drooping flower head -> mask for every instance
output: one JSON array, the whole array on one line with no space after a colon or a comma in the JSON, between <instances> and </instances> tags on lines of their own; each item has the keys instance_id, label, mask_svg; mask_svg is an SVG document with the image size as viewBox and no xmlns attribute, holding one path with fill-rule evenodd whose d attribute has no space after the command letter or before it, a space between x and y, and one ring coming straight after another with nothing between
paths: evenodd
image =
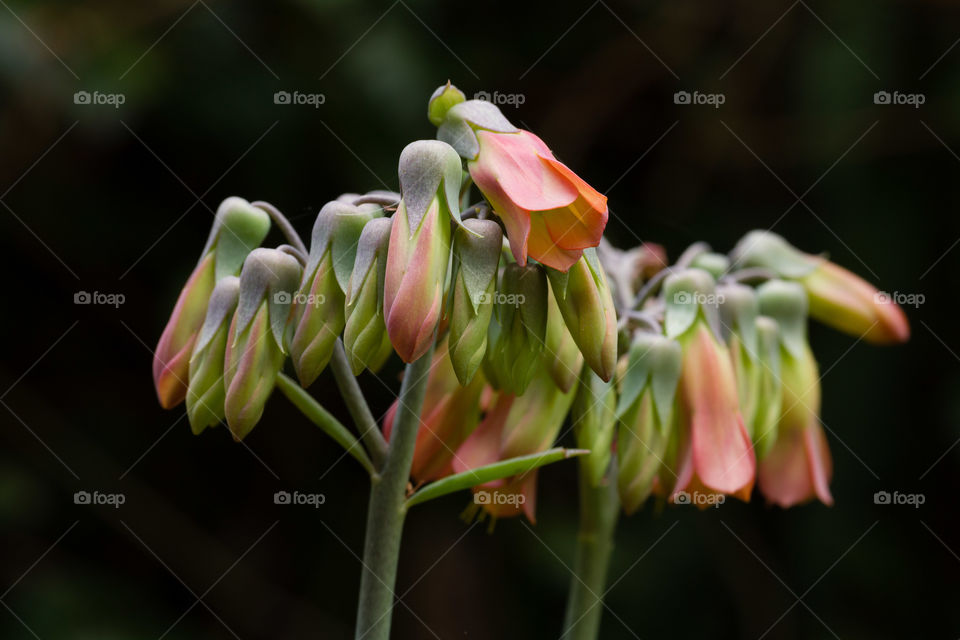
<instances>
[{"instance_id":1,"label":"drooping flower head","mask_svg":"<svg viewBox=\"0 0 960 640\"><path fill-rule=\"evenodd\" d=\"M683 347L683 365L680 385L684 432L674 495L680 491L699 491L726 494L748 500L753 486L756 468L755 454L740 411L736 377L727 347L718 338L717 300L713 276L699 269L690 269L669 275L664 284L666 303L666 336L677 339Z\"/></svg>"},{"instance_id":2,"label":"drooping flower head","mask_svg":"<svg viewBox=\"0 0 960 640\"><path fill-rule=\"evenodd\" d=\"M172 314L155 349L152 369L155 388L162 408L170 409L182 402L186 396L189 380L189 364L197 336L204 322L208 301L217 281L225 277L237 275L246 256L264 240L270 228L270 218L266 212L237 197L230 197L223 201L217 211L212 229L199 262L179 295Z\"/></svg>"},{"instance_id":3,"label":"drooping flower head","mask_svg":"<svg viewBox=\"0 0 960 640\"><path fill-rule=\"evenodd\" d=\"M910 332L908 321L901 308L887 296L858 276L823 257L802 253L777 234L767 231L752 231L742 239L732 253L735 263L745 266L755 266L770 269L782 278L797 281L804 287L809 299L809 312L812 317L836 329L878 344L900 343L908 340Z\"/></svg>"},{"instance_id":4,"label":"drooping flower head","mask_svg":"<svg viewBox=\"0 0 960 640\"><path fill-rule=\"evenodd\" d=\"M528 257L561 271L566 271L578 260L583 249L598 246L608 219L607 199L557 159L543 141L531 132L515 128L491 102L476 100L462 101L463 95L451 87L443 87L435 94L430 106L431 121L440 121L437 138L452 145L467 162L471 178L504 222L512 251L518 264L525 265Z\"/></svg>"},{"instance_id":5,"label":"drooping flower head","mask_svg":"<svg viewBox=\"0 0 960 640\"><path fill-rule=\"evenodd\" d=\"M780 328L781 377L783 389L782 409L775 441L760 463L758 477L760 490L769 501L785 508L816 498L828 505L834 503L829 487L832 470L832 460L819 418L821 395L819 370L806 338L806 323L807 301L805 292L799 284L774 280L764 284L758 290L761 312L776 320Z\"/></svg>"},{"instance_id":6,"label":"drooping flower head","mask_svg":"<svg viewBox=\"0 0 960 640\"><path fill-rule=\"evenodd\" d=\"M433 341L435 332L441 317L451 245L451 221L459 221L459 191L462 172L459 158L454 150L443 142L422 140L406 145L400 156L399 171L402 199L393 218L387 258L384 294L384 309L388 334L395 349L404 362L413 362L426 352Z\"/></svg>"}]
</instances>

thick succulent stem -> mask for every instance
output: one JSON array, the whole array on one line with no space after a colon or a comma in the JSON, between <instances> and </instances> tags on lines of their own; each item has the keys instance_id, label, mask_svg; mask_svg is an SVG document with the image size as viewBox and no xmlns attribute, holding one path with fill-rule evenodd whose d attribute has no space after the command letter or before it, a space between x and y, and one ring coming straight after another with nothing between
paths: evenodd
<instances>
[{"instance_id":1,"label":"thick succulent stem","mask_svg":"<svg viewBox=\"0 0 960 640\"><path fill-rule=\"evenodd\" d=\"M396 417L385 461L380 476L373 480L369 504L358 613L355 639L360 640L389 640L394 595L394 589L404 520L406 513L406 492L429 371L432 363L432 348L420 358L407 366L400 392Z\"/></svg>"},{"instance_id":2,"label":"thick succulent stem","mask_svg":"<svg viewBox=\"0 0 960 640\"><path fill-rule=\"evenodd\" d=\"M603 611L603 596L606 590L607 573L614 545L614 536L620 509L617 493L615 464L612 464L600 487L591 486L582 460L580 466L580 524L576 554L564 621L564 640L596 640L599 636L599 629Z\"/></svg>"}]
</instances>

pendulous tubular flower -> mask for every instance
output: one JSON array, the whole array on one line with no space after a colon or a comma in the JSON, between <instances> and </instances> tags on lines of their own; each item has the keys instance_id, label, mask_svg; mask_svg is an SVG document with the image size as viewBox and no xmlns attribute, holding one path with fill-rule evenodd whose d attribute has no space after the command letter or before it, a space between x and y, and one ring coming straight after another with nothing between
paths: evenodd
<instances>
[{"instance_id":1,"label":"pendulous tubular flower","mask_svg":"<svg viewBox=\"0 0 960 640\"><path fill-rule=\"evenodd\" d=\"M657 334L638 331L633 338L629 352L621 361L622 369L615 380L619 391L615 414L619 425L617 447L618 463L618 491L623 508L627 514L635 512L648 498L657 482L664 483L668 480L659 476L664 469L668 445L674 433L676 413L674 409L675 397L682 366L682 349L676 341Z\"/></svg>"},{"instance_id":2,"label":"pendulous tubular flower","mask_svg":"<svg viewBox=\"0 0 960 640\"><path fill-rule=\"evenodd\" d=\"M667 335L681 343L683 350L683 363L681 379L682 403L685 424L684 441L679 455L678 476L674 492L702 490L732 495L748 501L753 486L756 468L755 454L740 411L736 376L726 346L719 341L715 328L718 320L714 280L710 274L700 269L688 269L669 276L665 281Z\"/></svg>"},{"instance_id":3,"label":"pendulous tubular flower","mask_svg":"<svg viewBox=\"0 0 960 640\"><path fill-rule=\"evenodd\" d=\"M817 365L806 338L807 297L803 289L798 283L773 280L758 288L761 313L776 320L780 327L781 378L783 389L782 409L776 440L761 462L758 474L759 488L769 501L785 508L817 498L826 505L832 505L833 501L829 488L832 471L832 460L819 418L821 394L820 379Z\"/></svg>"},{"instance_id":4,"label":"pendulous tubular flower","mask_svg":"<svg viewBox=\"0 0 960 640\"><path fill-rule=\"evenodd\" d=\"M877 344L902 343L909 339L910 329L906 316L898 305L860 277L820 256L811 255L799 251L777 234L767 231L754 231L747 234L732 251L734 262L745 266L755 266L770 269L782 278L797 281L804 287L809 299L809 312L812 317L836 329Z\"/></svg>"},{"instance_id":5,"label":"pendulous tubular flower","mask_svg":"<svg viewBox=\"0 0 960 640\"><path fill-rule=\"evenodd\" d=\"M293 365L302 386L306 387L313 383L330 361L336 341L345 326L345 292L354 266L359 238L365 225L380 213L380 208L370 204L357 206L337 200L327 203L318 214L312 233L310 252L302 282L293 302L292 320L287 338Z\"/></svg>"},{"instance_id":6,"label":"pendulous tubular flower","mask_svg":"<svg viewBox=\"0 0 960 640\"><path fill-rule=\"evenodd\" d=\"M485 372L488 379L495 388L518 395L523 394L537 371L543 368L541 358L546 338L548 282L542 266L533 264L522 266L512 263L504 266L492 320L489 325L489 344L485 360Z\"/></svg>"},{"instance_id":7,"label":"pendulous tubular flower","mask_svg":"<svg viewBox=\"0 0 960 640\"><path fill-rule=\"evenodd\" d=\"M406 145L400 156L399 171L402 199L393 217L387 260L384 293L384 309L388 334L395 349L404 362L413 362L425 353L433 342L436 329L441 317L451 245L451 220L459 221L458 201L462 172L460 160L456 152L444 142L422 140Z\"/></svg>"},{"instance_id":8,"label":"pendulous tubular flower","mask_svg":"<svg viewBox=\"0 0 960 640\"><path fill-rule=\"evenodd\" d=\"M753 441L758 460L763 460L777 440L780 417L783 407L783 398L784 394L781 371L780 336L779 324L768 316L758 316L755 323L758 341L758 377L757 398L753 422L748 428Z\"/></svg>"},{"instance_id":9,"label":"pendulous tubular flower","mask_svg":"<svg viewBox=\"0 0 960 640\"><path fill-rule=\"evenodd\" d=\"M547 269L554 297L569 331L591 369L604 380L608 381L612 378L616 365L618 338L616 312L607 278L594 249L584 250L580 259L566 272L551 269Z\"/></svg>"},{"instance_id":10,"label":"pendulous tubular flower","mask_svg":"<svg viewBox=\"0 0 960 640\"><path fill-rule=\"evenodd\" d=\"M230 324L238 303L240 278L228 275L217 283L210 298L204 323L196 341L190 361L189 374L190 378L186 398L187 416L194 434L200 434L206 427L218 425L224 418L225 387L224 382L224 361Z\"/></svg>"},{"instance_id":11,"label":"pendulous tubular flower","mask_svg":"<svg viewBox=\"0 0 960 640\"><path fill-rule=\"evenodd\" d=\"M758 303L753 288L737 283L723 283L716 286L721 333L724 337L729 350L736 377L742 417L749 434L754 438L753 426L760 399L759 388L761 377L761 365L758 359L758 343L756 323L758 312Z\"/></svg>"},{"instance_id":12,"label":"pendulous tubular flower","mask_svg":"<svg viewBox=\"0 0 960 640\"><path fill-rule=\"evenodd\" d=\"M544 348L544 364L557 386L564 392L570 391L577 382L578 377L583 369L584 357L565 323L551 286L548 295L547 326Z\"/></svg>"},{"instance_id":13,"label":"pendulous tubular flower","mask_svg":"<svg viewBox=\"0 0 960 640\"><path fill-rule=\"evenodd\" d=\"M238 274L246 256L264 240L270 228L270 219L266 212L251 205L241 198L231 197L223 201L217 211L212 229L200 260L181 292L171 315L155 350L152 369L155 388L161 406L167 410L174 407L186 398L189 379L189 363L197 336L204 322L208 301L217 281L225 277Z\"/></svg>"},{"instance_id":14,"label":"pendulous tubular flower","mask_svg":"<svg viewBox=\"0 0 960 640\"><path fill-rule=\"evenodd\" d=\"M346 353L355 376L366 368L376 372L392 352L392 346L387 335L383 309L383 289L385 276L387 247L391 229L391 221L387 218L374 218L365 224L359 239L355 262L345 297L345 325L343 339Z\"/></svg>"},{"instance_id":15,"label":"pendulous tubular flower","mask_svg":"<svg viewBox=\"0 0 960 640\"><path fill-rule=\"evenodd\" d=\"M593 488L601 485L612 458L612 444L616 430L617 420L615 411L617 400L613 381L606 382L587 369L580 380L571 412L571 418L577 447L591 452L580 459L581 468Z\"/></svg>"},{"instance_id":16,"label":"pendulous tubular flower","mask_svg":"<svg viewBox=\"0 0 960 640\"><path fill-rule=\"evenodd\" d=\"M467 162L471 178L504 222L512 251L517 262L524 266L528 257L561 271L566 271L579 259L582 250L599 245L608 217L607 199L555 158L544 142L534 134L514 127L491 102L476 100L462 101L462 93L449 85L436 91L429 107L431 121L440 120L437 137L453 146Z\"/></svg>"},{"instance_id":17,"label":"pendulous tubular flower","mask_svg":"<svg viewBox=\"0 0 960 640\"><path fill-rule=\"evenodd\" d=\"M470 383L483 361L488 342L488 330L494 305L495 290L502 246L502 233L498 224L491 220L468 219L454 232L454 273L451 286L451 306L449 332L450 354L454 371L461 384L466 385Z\"/></svg>"},{"instance_id":18,"label":"pendulous tubular flower","mask_svg":"<svg viewBox=\"0 0 960 640\"><path fill-rule=\"evenodd\" d=\"M302 268L296 258L280 250L259 248L251 252L244 264L240 277L238 306L230 327L224 364L225 402L225 416L229 429L236 440L242 440L258 423L284 360L283 334L291 309L291 301L302 275Z\"/></svg>"}]
</instances>

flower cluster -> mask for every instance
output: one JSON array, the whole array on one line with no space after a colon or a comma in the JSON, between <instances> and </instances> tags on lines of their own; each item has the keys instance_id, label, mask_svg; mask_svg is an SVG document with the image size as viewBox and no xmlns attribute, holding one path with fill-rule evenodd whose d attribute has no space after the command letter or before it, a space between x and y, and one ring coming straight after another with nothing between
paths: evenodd
<instances>
[{"instance_id":1,"label":"flower cluster","mask_svg":"<svg viewBox=\"0 0 960 640\"><path fill-rule=\"evenodd\" d=\"M820 419L819 373L805 334L808 315L873 343L904 342L910 332L903 312L862 279L821 257L802 253L771 232L751 232L726 256L696 244L669 268L662 249L649 244L622 252L601 241L607 218L606 198L561 163L536 135L514 127L492 103L468 99L450 84L439 88L429 102L428 117L438 128L437 139L412 142L399 155L399 192L347 193L321 207L307 249L273 206L230 197L221 206L199 262L180 295L156 350L153 373L160 404L168 409L184 401L194 433L225 421L235 439L243 439L258 423L288 357L302 388L313 384L336 355L356 374L378 371L394 353L409 364L433 353L410 475L420 484L550 450L569 415L585 475L593 485L616 481L624 510L634 512L653 494L669 500L694 492L750 499L755 482L768 500L786 507L815 497L829 505L830 456ZM476 483L477 506L495 517L535 513L536 466L518 475ZM262 249L273 217L292 244ZM391 437L397 405L384 416L383 435ZM470 204L473 185L484 199Z\"/></svg>"}]
</instances>

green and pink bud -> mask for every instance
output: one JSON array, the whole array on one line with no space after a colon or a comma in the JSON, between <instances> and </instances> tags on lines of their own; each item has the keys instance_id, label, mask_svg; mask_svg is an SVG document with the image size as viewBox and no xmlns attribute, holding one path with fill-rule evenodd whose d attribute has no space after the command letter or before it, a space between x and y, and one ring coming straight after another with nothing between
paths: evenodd
<instances>
[{"instance_id":1,"label":"green and pink bud","mask_svg":"<svg viewBox=\"0 0 960 640\"><path fill-rule=\"evenodd\" d=\"M486 377L495 388L518 395L523 394L536 373L543 368L542 356L546 337L548 302L548 282L542 266L534 264L523 266L511 262L504 267L497 295L492 319L489 325L489 344L484 362Z\"/></svg>"},{"instance_id":2,"label":"green and pink bud","mask_svg":"<svg viewBox=\"0 0 960 640\"><path fill-rule=\"evenodd\" d=\"M776 321L766 316L759 316L756 320L756 328L758 341L759 379L757 391L758 397L754 414L753 424L748 429L753 441L758 460L762 461L777 441L780 417L783 407L783 397L784 393L781 374L780 329Z\"/></svg>"},{"instance_id":3,"label":"green and pink bud","mask_svg":"<svg viewBox=\"0 0 960 640\"><path fill-rule=\"evenodd\" d=\"M259 421L285 359L284 332L291 310L291 301L301 279L302 267L296 258L280 250L260 248L253 251L245 262L240 277L238 306L230 327L224 364L225 402L225 419L235 439L242 440Z\"/></svg>"},{"instance_id":4,"label":"green and pink bud","mask_svg":"<svg viewBox=\"0 0 960 640\"><path fill-rule=\"evenodd\" d=\"M553 380L562 391L566 392L571 390L577 382L583 370L584 358L566 325L552 289L548 294L547 327L544 348L544 363Z\"/></svg>"},{"instance_id":5,"label":"green and pink bud","mask_svg":"<svg viewBox=\"0 0 960 640\"><path fill-rule=\"evenodd\" d=\"M683 347L683 361L680 385L683 431L674 496L680 491L728 494L748 501L755 478L756 466L755 453L740 411L736 374L728 350L718 337L716 328L718 323L717 298L713 276L701 269L689 269L669 276L664 283L666 302L666 329L668 337L675 338Z\"/></svg>"},{"instance_id":6,"label":"green and pink bud","mask_svg":"<svg viewBox=\"0 0 960 640\"><path fill-rule=\"evenodd\" d=\"M502 247L502 233L498 224L491 220L468 219L454 232L454 274L451 285L451 306L449 328L450 355L454 371L461 384L468 385L482 364L488 346L488 331L493 311L498 269Z\"/></svg>"},{"instance_id":7,"label":"green and pink bud","mask_svg":"<svg viewBox=\"0 0 960 640\"><path fill-rule=\"evenodd\" d=\"M430 105L431 122L440 120L437 137L453 146L467 162L471 178L504 222L512 251L518 264L525 265L528 257L561 271L567 271L580 257L582 250L599 245L608 217L607 199L557 159L543 141L531 132L515 128L491 102L476 100L462 101L462 94L451 87L444 87L435 92Z\"/></svg>"},{"instance_id":8,"label":"green and pink bud","mask_svg":"<svg viewBox=\"0 0 960 640\"><path fill-rule=\"evenodd\" d=\"M200 260L180 294L170 318L155 349L152 370L155 387L161 407L168 409L173 408L185 399L189 382L189 365L195 342L204 322L208 301L217 281L225 277L238 274L245 258L266 236L270 227L270 219L266 212L251 205L241 198L233 197L225 199L218 209L213 226Z\"/></svg>"},{"instance_id":9,"label":"green and pink bud","mask_svg":"<svg viewBox=\"0 0 960 640\"><path fill-rule=\"evenodd\" d=\"M758 357L758 342L756 324L758 312L758 304L755 292L752 288L739 283L723 283L716 286L721 332L727 344L736 377L741 411L745 425L752 438L755 434L752 430L760 398L759 389L761 374L761 367Z\"/></svg>"},{"instance_id":10,"label":"green and pink bud","mask_svg":"<svg viewBox=\"0 0 960 640\"><path fill-rule=\"evenodd\" d=\"M617 453L618 457L618 491L621 503L626 513L631 514L641 507L657 484L664 485L673 479L672 474L667 478L661 476L674 473L665 462L669 443L675 431L676 413L674 406L682 364L682 349L676 341L657 334L638 332L634 335L628 354L621 360L616 382L619 393L615 413L618 425Z\"/></svg>"},{"instance_id":11,"label":"green and pink bud","mask_svg":"<svg viewBox=\"0 0 960 640\"><path fill-rule=\"evenodd\" d=\"M365 224L381 212L376 205L354 205L338 201L326 203L318 215L312 232L310 252L300 287L293 298L293 311L288 337L289 352L301 386L306 387L313 383L329 362L337 339L345 326L345 293L354 265L359 239Z\"/></svg>"},{"instance_id":12,"label":"green and pink bud","mask_svg":"<svg viewBox=\"0 0 960 640\"><path fill-rule=\"evenodd\" d=\"M618 338L616 311L606 275L593 249L587 249L576 263L566 272L550 269L546 270L549 276L553 294L566 325L589 367L606 382L613 376L616 365Z\"/></svg>"},{"instance_id":13,"label":"green and pink bud","mask_svg":"<svg viewBox=\"0 0 960 640\"><path fill-rule=\"evenodd\" d=\"M836 329L877 344L901 343L909 340L910 330L908 320L900 307L887 296L858 276L821 256L806 254L796 249L780 236L768 231L754 231L744 236L732 253L736 264L770 269L782 278L800 282L808 295L810 316Z\"/></svg>"},{"instance_id":14,"label":"green and pink bud","mask_svg":"<svg viewBox=\"0 0 960 640\"><path fill-rule=\"evenodd\" d=\"M225 386L224 381L224 365L229 329L239 299L239 277L227 276L217 283L210 298L204 323L195 344L189 367L189 383L186 399L187 416L194 434L200 434L206 427L215 426L224 419Z\"/></svg>"},{"instance_id":15,"label":"green and pink bud","mask_svg":"<svg viewBox=\"0 0 960 640\"><path fill-rule=\"evenodd\" d=\"M451 220L459 221L459 192L462 173L459 157L449 145L438 141L417 141L404 148L400 158L399 171L402 199L393 218L387 258L384 293L384 308L387 331L395 350L404 362L413 362L423 355L433 342L437 327L442 315L451 245Z\"/></svg>"},{"instance_id":16,"label":"green and pink bud","mask_svg":"<svg viewBox=\"0 0 960 640\"><path fill-rule=\"evenodd\" d=\"M806 502L815 498L827 505L834 503L829 488L832 471L832 459L819 417L821 398L820 376L817 365L806 338L807 299L803 288L795 283L771 280L758 289L761 313L776 320L780 327L781 378L783 390L782 408L776 440L760 463L758 478L760 490L769 501L785 508Z\"/></svg>"},{"instance_id":17,"label":"green and pink bud","mask_svg":"<svg viewBox=\"0 0 960 640\"><path fill-rule=\"evenodd\" d=\"M386 329L383 307L383 292L386 268L387 249L391 230L391 221L386 218L376 218L366 223L359 239L354 267L350 278L345 300L345 325L343 339L346 352L353 373L357 375L366 368L376 372L393 351Z\"/></svg>"}]
</instances>

